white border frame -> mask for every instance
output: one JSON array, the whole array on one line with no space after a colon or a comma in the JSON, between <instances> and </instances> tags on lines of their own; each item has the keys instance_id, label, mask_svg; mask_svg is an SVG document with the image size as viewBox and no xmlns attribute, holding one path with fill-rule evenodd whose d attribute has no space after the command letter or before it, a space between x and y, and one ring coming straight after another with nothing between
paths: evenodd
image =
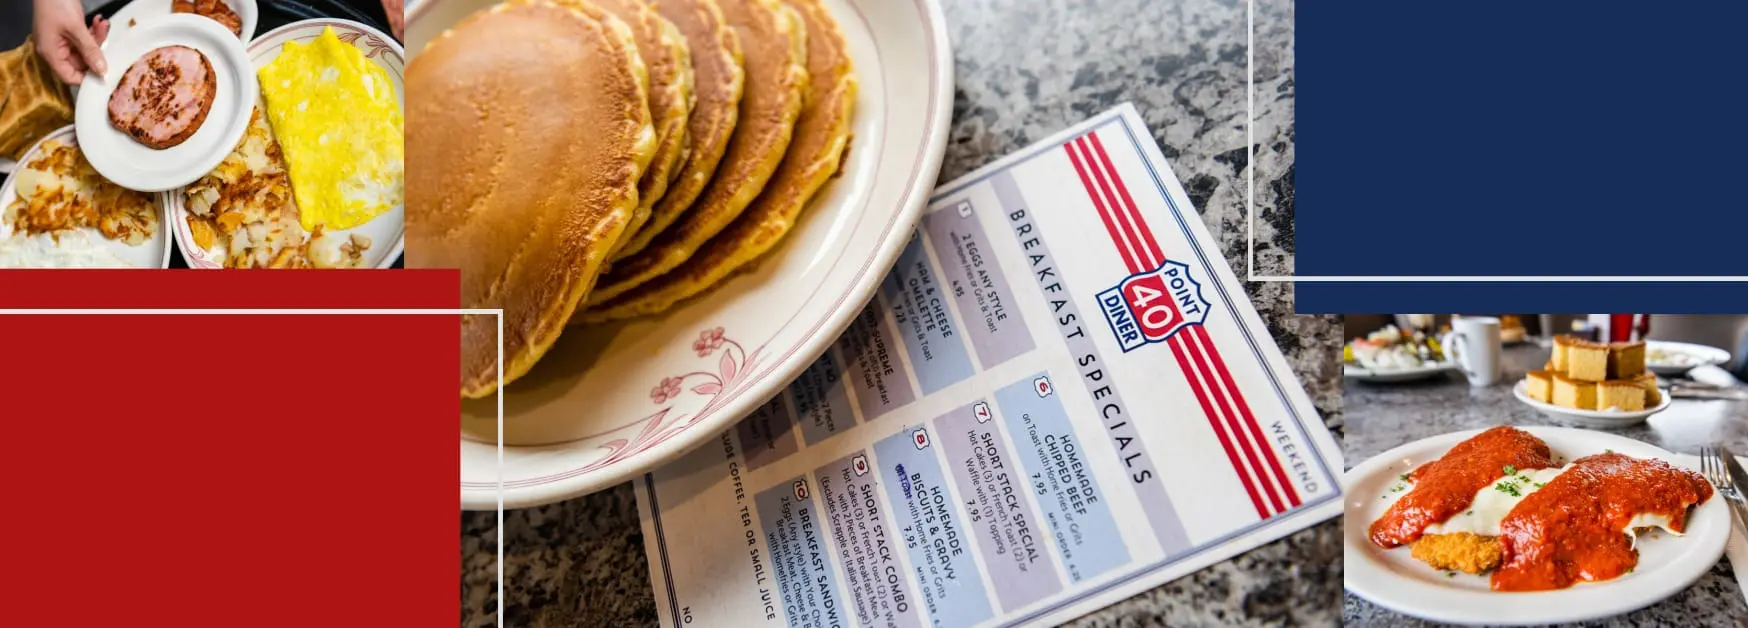
<instances>
[{"instance_id":1,"label":"white border frame","mask_svg":"<svg viewBox=\"0 0 1748 628\"><path fill-rule=\"evenodd\" d=\"M50 308L37 309L19 308L0 308L0 315L39 315L43 316L84 315L132 316L139 315L422 315L490 315L495 318L497 330L497 377L500 390L503 384L503 309L466 308L446 309L411 308L405 309L371 308L268 308L254 309L232 308L143 308L85 309ZM504 624L505 589L504 540L504 491L502 470L504 453L503 436L503 395L497 396L498 430L497 456L498 474L496 521L496 570L497 586L496 625L501 628Z\"/></svg>"},{"instance_id":2,"label":"white border frame","mask_svg":"<svg viewBox=\"0 0 1748 628\"><path fill-rule=\"evenodd\" d=\"M1542 282L1578 283L1619 282L1697 283L1702 282L1748 282L1748 275L1722 276L1368 276L1255 275L1255 176L1256 166L1254 146L1255 96L1254 56L1255 44L1255 0L1246 0L1246 74L1246 152L1247 156L1245 218L1248 231L1246 253L1246 281L1252 283L1293 282L1427 282L1431 283L1476 282L1515 283Z\"/></svg>"}]
</instances>

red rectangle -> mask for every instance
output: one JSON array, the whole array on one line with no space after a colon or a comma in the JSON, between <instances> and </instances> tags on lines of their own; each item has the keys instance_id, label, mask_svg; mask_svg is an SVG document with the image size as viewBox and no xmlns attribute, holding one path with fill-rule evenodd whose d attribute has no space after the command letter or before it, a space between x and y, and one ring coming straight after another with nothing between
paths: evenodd
<instances>
[{"instance_id":1,"label":"red rectangle","mask_svg":"<svg viewBox=\"0 0 1748 628\"><path fill-rule=\"evenodd\" d=\"M453 315L112 315L0 314L0 420L0 477L13 487L0 528L9 545L9 625L141 625L164 620L201 625L445 625L459 615L458 419L459 319ZM37 271L0 273L0 308L203 307L456 308L459 276L451 272L141 272Z\"/></svg>"}]
</instances>

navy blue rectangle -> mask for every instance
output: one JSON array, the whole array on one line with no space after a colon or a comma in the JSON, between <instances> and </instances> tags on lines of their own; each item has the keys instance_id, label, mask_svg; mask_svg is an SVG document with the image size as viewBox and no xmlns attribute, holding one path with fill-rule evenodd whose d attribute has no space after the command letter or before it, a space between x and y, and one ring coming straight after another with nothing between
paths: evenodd
<instances>
[{"instance_id":1,"label":"navy blue rectangle","mask_svg":"<svg viewBox=\"0 0 1748 628\"><path fill-rule=\"evenodd\" d=\"M1585 311L1678 314L1736 313L1748 312L1748 284L1717 282L1661 283L1598 282L1556 284L1541 282L1503 283L1456 282L1428 283L1300 282L1295 285L1295 310L1302 314L1343 314L1359 312L1444 312L1453 311L1486 312L1503 311L1540 312Z\"/></svg>"},{"instance_id":2,"label":"navy blue rectangle","mask_svg":"<svg viewBox=\"0 0 1748 628\"><path fill-rule=\"evenodd\" d=\"M1748 276L1748 214L1740 185L1748 158L1748 122L1731 112L1748 92L1742 80L1742 24L1748 24L1748 3L1542 2L1409 2L1361 1L1296 3L1294 92L1296 97L1295 274L1302 276ZM1300 285L1300 311L1419 311L1401 299L1472 309L1482 306L1454 297L1461 293L1498 301L1490 290L1454 293L1447 287L1391 295L1384 309L1367 291ZM1552 292L1512 288L1555 311L1607 311L1606 301L1662 311L1659 301L1588 287ZM1685 284L1658 289L1678 311L1729 309L1704 306L1706 286ZM1313 303L1336 293L1363 299L1334 308ZM1542 310L1517 301L1515 311Z\"/></svg>"}]
</instances>

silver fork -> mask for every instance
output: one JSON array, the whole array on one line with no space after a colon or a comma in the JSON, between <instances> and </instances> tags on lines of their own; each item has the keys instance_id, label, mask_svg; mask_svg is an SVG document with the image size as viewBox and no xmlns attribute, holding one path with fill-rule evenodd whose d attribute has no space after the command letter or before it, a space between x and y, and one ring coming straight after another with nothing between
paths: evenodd
<instances>
[{"instance_id":1,"label":"silver fork","mask_svg":"<svg viewBox=\"0 0 1748 628\"><path fill-rule=\"evenodd\" d=\"M1719 448L1712 446L1702 446L1699 456L1702 476L1709 481L1735 514L1734 520L1740 534L1748 539L1748 506L1744 506L1743 497L1731 481Z\"/></svg>"}]
</instances>

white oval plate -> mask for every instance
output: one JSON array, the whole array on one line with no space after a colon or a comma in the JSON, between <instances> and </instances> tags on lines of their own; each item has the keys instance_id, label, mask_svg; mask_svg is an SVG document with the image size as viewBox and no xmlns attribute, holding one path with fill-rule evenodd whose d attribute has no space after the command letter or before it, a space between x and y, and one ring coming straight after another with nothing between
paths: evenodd
<instances>
[{"instance_id":1,"label":"white oval plate","mask_svg":"<svg viewBox=\"0 0 1748 628\"><path fill-rule=\"evenodd\" d=\"M1470 430L1415 441L1370 458L1346 473L1343 482L1347 497L1344 512L1344 587L1350 592L1384 608L1434 621L1467 624L1525 625L1573 622L1609 617L1648 606L1687 588L1718 563L1730 534L1730 517L1720 496L1716 494L1692 513L1685 536L1678 537L1660 531L1639 539L1640 561L1632 572L1610 581L1579 584L1564 590L1532 592L1497 592L1490 590L1488 577L1460 573L1452 577L1412 558L1408 547L1385 550L1371 543L1366 535L1371 522L1382 516L1392 501L1384 499L1401 474L1439 457L1456 444L1482 431ZM1544 440L1557 457L1567 460L1610 450L1641 458L1658 458L1676 464L1675 455L1649 444L1607 433L1571 428L1532 426L1521 428Z\"/></svg>"},{"instance_id":2,"label":"white oval plate","mask_svg":"<svg viewBox=\"0 0 1748 628\"><path fill-rule=\"evenodd\" d=\"M249 110L246 104L256 100L258 89L253 70L238 39L215 21L200 16L180 14L143 22L123 36L112 34L102 48L108 65L105 76L87 73L77 94L75 121L85 156L99 173L125 188L152 192L168 190L187 185L213 169L235 145L247 127ZM153 49L172 45L185 45L205 54L216 75L217 93L206 118L192 136L179 145L160 150L150 148L115 129L110 122L107 105L116 84L135 61Z\"/></svg>"},{"instance_id":3,"label":"white oval plate","mask_svg":"<svg viewBox=\"0 0 1748 628\"><path fill-rule=\"evenodd\" d=\"M165 268L169 266L170 254L169 239L166 235L169 217L163 192L154 194L158 209L159 227L151 238L136 247L103 238L95 229L87 229L91 241L96 242L135 268ZM50 133L27 150L22 161L18 163L20 169L38 157L43 145L52 139L78 145L79 141L74 126L69 125ZM4 184L0 186L0 215L17 197L15 185L17 176L7 177ZM0 241L12 236L12 228L9 223L0 220Z\"/></svg>"},{"instance_id":4,"label":"white oval plate","mask_svg":"<svg viewBox=\"0 0 1748 628\"><path fill-rule=\"evenodd\" d=\"M1549 418L1565 423L1585 427L1609 429L1627 427L1644 422L1648 417L1669 408L1671 399L1668 391L1660 389L1660 404L1640 411L1611 411L1575 409L1542 402L1527 396L1527 382L1520 380L1513 388L1513 394L1520 401L1536 409Z\"/></svg>"},{"instance_id":5,"label":"white oval plate","mask_svg":"<svg viewBox=\"0 0 1748 628\"><path fill-rule=\"evenodd\" d=\"M1680 376L1697 367L1708 365L1719 365L1729 362L1731 356L1729 352L1720 348L1692 343L1651 340L1647 342L1647 368L1657 375L1666 376ZM1659 349L1669 352L1679 353L1694 357L1695 361L1690 364L1661 364L1650 361L1649 352L1654 349Z\"/></svg>"},{"instance_id":6,"label":"white oval plate","mask_svg":"<svg viewBox=\"0 0 1748 628\"><path fill-rule=\"evenodd\" d=\"M109 38L121 37L126 31L145 25L159 17L172 15L172 0L134 0L119 10L109 18L111 22ZM241 42L248 43L254 35L258 19L259 11L255 0L223 0L241 19L241 34L237 36Z\"/></svg>"},{"instance_id":7,"label":"white oval plate","mask_svg":"<svg viewBox=\"0 0 1748 628\"><path fill-rule=\"evenodd\" d=\"M936 0L824 0L846 37L860 84L852 130L854 137L839 176L822 189L784 242L756 265L705 295L655 317L604 326L571 328L529 374L509 387L503 396L505 443L502 473L504 506L529 507L585 494L628 480L716 436L783 389L838 338L862 309L907 242L938 173L951 115L953 68L944 19ZM491 510L498 505L497 423L493 400L462 404L461 489L462 508ZM493 5L492 0L424 0L408 8L408 47L417 52L439 32L475 11Z\"/></svg>"},{"instance_id":8,"label":"white oval plate","mask_svg":"<svg viewBox=\"0 0 1748 628\"><path fill-rule=\"evenodd\" d=\"M1343 377L1348 379L1376 383L1389 383L1421 380L1437 376L1446 372L1459 370L1455 362L1442 362L1440 363L1424 364L1417 367L1393 369L1373 369L1353 364L1344 363Z\"/></svg>"},{"instance_id":9,"label":"white oval plate","mask_svg":"<svg viewBox=\"0 0 1748 628\"><path fill-rule=\"evenodd\" d=\"M375 29L354 21L335 18L318 18L291 23L261 35L246 47L253 66L249 77L254 80L254 72L277 57L285 43L292 41L307 42L319 36L326 27L334 27L338 39L359 49L369 61L384 69L392 81L398 101L404 105L404 51L399 42ZM357 233L368 236L373 244L364 254L366 267L390 268L404 250L404 206L397 206L357 228L333 232L341 235ZM189 268L223 269L223 258L217 250L202 250L195 244L187 224L186 186L166 194L171 214L174 218L174 231L180 253ZM255 106L264 106L258 94Z\"/></svg>"}]
</instances>

